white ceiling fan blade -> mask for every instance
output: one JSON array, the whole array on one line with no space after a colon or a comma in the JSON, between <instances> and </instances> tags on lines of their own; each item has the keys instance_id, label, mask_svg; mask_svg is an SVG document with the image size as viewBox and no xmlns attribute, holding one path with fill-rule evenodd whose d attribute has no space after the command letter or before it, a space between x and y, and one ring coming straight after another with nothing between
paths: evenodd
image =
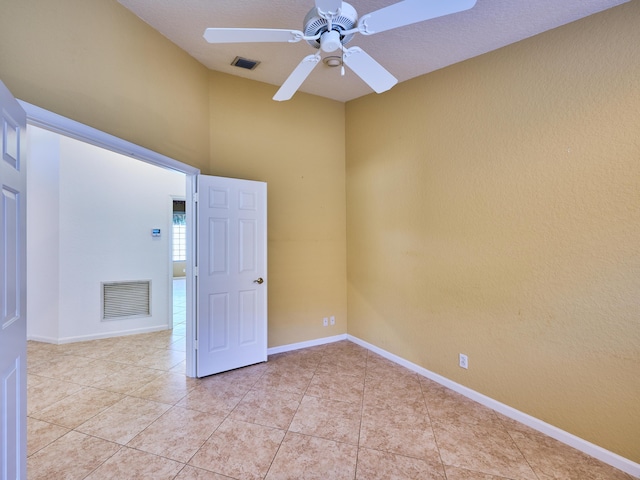
<instances>
[{"instance_id":1,"label":"white ceiling fan blade","mask_svg":"<svg viewBox=\"0 0 640 480\"><path fill-rule=\"evenodd\" d=\"M321 57L319 53L318 54L310 55L304 58L294 70L276 93L272 100L281 101L289 100L295 93L319 62Z\"/></svg>"},{"instance_id":2,"label":"white ceiling fan blade","mask_svg":"<svg viewBox=\"0 0 640 480\"><path fill-rule=\"evenodd\" d=\"M395 28L459 12L470 9L476 4L476 0L405 0L362 16L358 23L358 27L361 33L367 35L381 32Z\"/></svg>"},{"instance_id":3,"label":"white ceiling fan blade","mask_svg":"<svg viewBox=\"0 0 640 480\"><path fill-rule=\"evenodd\" d=\"M397 83L397 79L376 61L359 47L353 47L344 50L343 60L345 64L376 92L381 93L390 89Z\"/></svg>"},{"instance_id":4,"label":"white ceiling fan blade","mask_svg":"<svg viewBox=\"0 0 640 480\"><path fill-rule=\"evenodd\" d=\"M210 43L234 43L257 42L288 42L292 43L301 40L304 36L303 32L297 30L275 29L243 28L207 28L204 33L204 38Z\"/></svg>"},{"instance_id":5,"label":"white ceiling fan blade","mask_svg":"<svg viewBox=\"0 0 640 480\"><path fill-rule=\"evenodd\" d=\"M335 14L341 8L342 4L342 0L315 0L316 7L320 12L329 14L331 13Z\"/></svg>"}]
</instances>

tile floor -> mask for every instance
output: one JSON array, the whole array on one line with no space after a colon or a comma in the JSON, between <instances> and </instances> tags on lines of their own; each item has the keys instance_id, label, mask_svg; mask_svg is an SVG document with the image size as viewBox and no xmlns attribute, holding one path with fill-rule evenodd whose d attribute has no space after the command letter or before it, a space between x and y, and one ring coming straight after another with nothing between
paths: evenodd
<instances>
[{"instance_id":1,"label":"tile floor","mask_svg":"<svg viewBox=\"0 0 640 480\"><path fill-rule=\"evenodd\" d=\"M202 379L191 379L184 376L184 322L180 322L170 331L56 346L33 342L28 343L28 479L105 479L252 480L256 479L389 480L504 480L508 479L631 480L630 476L517 423L350 342L345 341L271 356L269 362Z\"/></svg>"}]
</instances>

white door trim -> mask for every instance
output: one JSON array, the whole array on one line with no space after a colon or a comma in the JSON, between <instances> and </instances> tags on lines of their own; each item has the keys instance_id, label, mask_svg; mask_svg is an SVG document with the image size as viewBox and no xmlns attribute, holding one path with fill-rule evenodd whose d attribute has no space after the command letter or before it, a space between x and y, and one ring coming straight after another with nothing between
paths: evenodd
<instances>
[{"instance_id":1,"label":"white door trim","mask_svg":"<svg viewBox=\"0 0 640 480\"><path fill-rule=\"evenodd\" d=\"M186 265L187 291L186 326L186 375L194 378L196 374L195 361L195 290L194 280L195 250L195 206L193 200L196 189L196 180L201 171L197 168L114 136L89 126L23 101L17 100L26 113L28 125L32 125L85 142L159 167L166 168L182 173L186 175L186 209L188 234L189 240Z\"/></svg>"}]
</instances>

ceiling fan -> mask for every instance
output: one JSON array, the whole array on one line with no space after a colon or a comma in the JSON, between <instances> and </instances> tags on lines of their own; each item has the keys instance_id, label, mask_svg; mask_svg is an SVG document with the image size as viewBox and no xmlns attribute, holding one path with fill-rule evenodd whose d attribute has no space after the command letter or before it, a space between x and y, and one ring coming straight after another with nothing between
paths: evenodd
<instances>
[{"instance_id":1,"label":"ceiling fan","mask_svg":"<svg viewBox=\"0 0 640 480\"><path fill-rule=\"evenodd\" d=\"M376 92L381 93L391 88L397 83L397 79L363 50L356 46L344 48L356 33L369 35L458 12L470 9L475 5L476 0L404 0L359 17L354 7L340 0L315 0L315 7L310 10L303 21L303 30L244 28L207 28L204 33L204 38L210 43L278 42L293 43L304 40L319 51L304 58L285 81L272 99L279 101L289 100L293 96L321 59L321 52L331 53L340 50L341 55L337 57L331 56L334 65L346 65Z\"/></svg>"}]
</instances>

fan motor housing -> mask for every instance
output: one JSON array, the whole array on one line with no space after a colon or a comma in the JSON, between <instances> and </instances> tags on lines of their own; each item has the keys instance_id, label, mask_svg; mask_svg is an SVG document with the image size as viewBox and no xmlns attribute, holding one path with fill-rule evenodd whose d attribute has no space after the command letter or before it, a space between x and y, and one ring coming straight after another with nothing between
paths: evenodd
<instances>
[{"instance_id":1,"label":"fan motor housing","mask_svg":"<svg viewBox=\"0 0 640 480\"><path fill-rule=\"evenodd\" d=\"M332 30L337 31L340 35L340 41L343 46L352 39L354 34L344 36L342 32L353 29L356 26L358 17L355 8L346 2L342 2L340 14L332 18ZM318 15L316 7L309 11L304 20L304 24L303 31L305 36L314 36L328 31L328 21ZM318 50L322 45L319 38L316 40L306 40L310 45Z\"/></svg>"}]
</instances>

